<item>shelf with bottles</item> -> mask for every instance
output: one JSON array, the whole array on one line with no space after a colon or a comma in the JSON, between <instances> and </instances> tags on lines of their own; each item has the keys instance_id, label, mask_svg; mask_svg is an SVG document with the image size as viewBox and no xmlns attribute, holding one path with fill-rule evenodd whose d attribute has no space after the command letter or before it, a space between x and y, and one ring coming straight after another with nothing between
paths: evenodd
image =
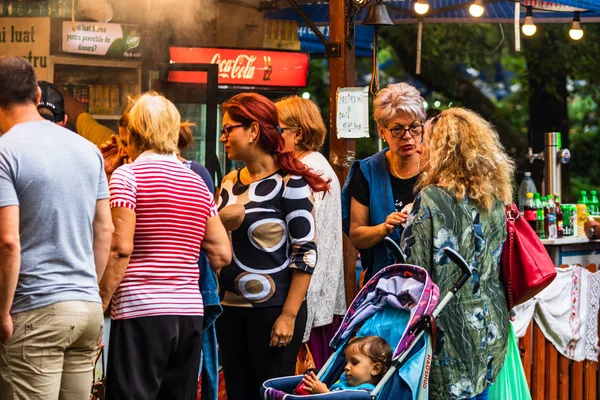
<instances>
[{"instance_id":1,"label":"shelf with bottles","mask_svg":"<svg viewBox=\"0 0 600 400\"><path fill-rule=\"evenodd\" d=\"M95 119L106 120L118 120L130 98L134 97L140 92L139 77L139 70L131 68L102 68L97 66L62 64L54 64L54 82L57 86L61 86L77 100L85 106L87 112L91 114Z\"/></svg>"}]
</instances>

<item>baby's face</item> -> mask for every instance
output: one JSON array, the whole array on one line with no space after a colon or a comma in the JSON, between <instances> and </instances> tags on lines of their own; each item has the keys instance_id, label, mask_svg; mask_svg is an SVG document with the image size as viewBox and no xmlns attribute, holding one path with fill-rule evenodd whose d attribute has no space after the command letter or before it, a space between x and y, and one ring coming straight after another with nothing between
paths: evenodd
<instances>
[{"instance_id":1,"label":"baby's face","mask_svg":"<svg viewBox=\"0 0 600 400\"><path fill-rule=\"evenodd\" d=\"M366 383L372 383L373 378L377 375L378 372L377 363L375 363L367 356L358 351L359 350L353 347L347 349L345 354L346 356L346 364L344 369L347 381L349 385L354 387Z\"/></svg>"}]
</instances>

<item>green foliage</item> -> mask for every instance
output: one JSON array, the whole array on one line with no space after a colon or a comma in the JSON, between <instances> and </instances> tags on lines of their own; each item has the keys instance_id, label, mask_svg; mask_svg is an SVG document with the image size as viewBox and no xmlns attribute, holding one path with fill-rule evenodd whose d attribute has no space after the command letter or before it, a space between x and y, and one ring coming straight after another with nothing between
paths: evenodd
<instances>
[{"instance_id":1,"label":"green foliage","mask_svg":"<svg viewBox=\"0 0 600 400\"><path fill-rule=\"evenodd\" d=\"M491 99L500 118L505 120L521 135L525 136L530 128L529 105L532 83L542 83L549 93L555 92L553 78L566 74L569 78L568 89L568 115L570 127L570 149L573 156L569 167L571 172L572 195L576 196L579 189L600 189L600 112L598 108L600 95L600 24L583 24L584 38L577 42L571 40L567 34L571 24L539 24L537 34L530 38L522 37L523 50L519 53L514 51L514 29L512 24L424 24L423 28L422 69L433 69L440 80L445 80L449 72L459 69L474 72L470 77L473 83ZM417 25L405 24L383 29L380 39L379 64L391 64L380 73L380 87L403 80L408 75L414 76L413 71L405 71L398 57L397 49L404 49L406 56L416 59ZM328 63L323 60L312 60L309 75L309 92L321 108L325 122L329 121L329 101ZM357 158L363 158L372 154L377 150L378 137L375 123L371 121L371 138L356 140ZM433 106L433 100L440 100L444 109L450 103L454 106L461 106L465 103L456 90L442 93L434 91L424 98ZM494 78L498 72L507 72L509 77L506 83L510 89L508 95L500 99L494 97L493 92L498 84ZM356 59L357 80L369 75L371 68L371 59ZM536 64L549 73L542 78L530 72ZM547 51L552 51L552 62L542 61L549 59Z\"/></svg>"}]
</instances>

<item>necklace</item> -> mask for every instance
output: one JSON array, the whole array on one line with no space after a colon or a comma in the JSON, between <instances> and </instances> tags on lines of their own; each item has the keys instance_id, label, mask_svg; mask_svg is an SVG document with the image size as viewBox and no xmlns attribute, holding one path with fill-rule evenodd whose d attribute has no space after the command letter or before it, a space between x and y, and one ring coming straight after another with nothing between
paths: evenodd
<instances>
[{"instance_id":1,"label":"necklace","mask_svg":"<svg viewBox=\"0 0 600 400\"><path fill-rule=\"evenodd\" d=\"M408 179L413 177L419 173L420 171L420 166L421 158L419 157L416 171L411 175L407 177L404 177L399 174L396 169L396 165L394 164L392 165L393 169L393 171L397 177L398 177L401 179Z\"/></svg>"}]
</instances>

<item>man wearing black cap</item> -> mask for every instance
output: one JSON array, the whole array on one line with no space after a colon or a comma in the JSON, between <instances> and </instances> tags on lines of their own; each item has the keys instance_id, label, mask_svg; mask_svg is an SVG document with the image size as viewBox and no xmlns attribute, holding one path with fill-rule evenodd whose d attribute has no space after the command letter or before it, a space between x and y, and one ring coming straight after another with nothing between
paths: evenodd
<instances>
[{"instance_id":1,"label":"man wearing black cap","mask_svg":"<svg viewBox=\"0 0 600 400\"><path fill-rule=\"evenodd\" d=\"M101 154L93 144L68 130L42 118L37 109L42 94L32 65L23 57L0 57L0 150L0 399L59 399L88 399L92 380L92 367L98 341L102 334L103 316L98 284L107 264L113 228L109 204L109 193ZM58 120L65 120L64 113L48 87L44 103Z\"/></svg>"},{"instance_id":2,"label":"man wearing black cap","mask_svg":"<svg viewBox=\"0 0 600 400\"><path fill-rule=\"evenodd\" d=\"M67 120L67 115L64 106L64 99L62 93L51 83L44 81L37 81L41 91L41 96L40 101L37 107L39 112L42 117L63 127L66 126Z\"/></svg>"}]
</instances>

